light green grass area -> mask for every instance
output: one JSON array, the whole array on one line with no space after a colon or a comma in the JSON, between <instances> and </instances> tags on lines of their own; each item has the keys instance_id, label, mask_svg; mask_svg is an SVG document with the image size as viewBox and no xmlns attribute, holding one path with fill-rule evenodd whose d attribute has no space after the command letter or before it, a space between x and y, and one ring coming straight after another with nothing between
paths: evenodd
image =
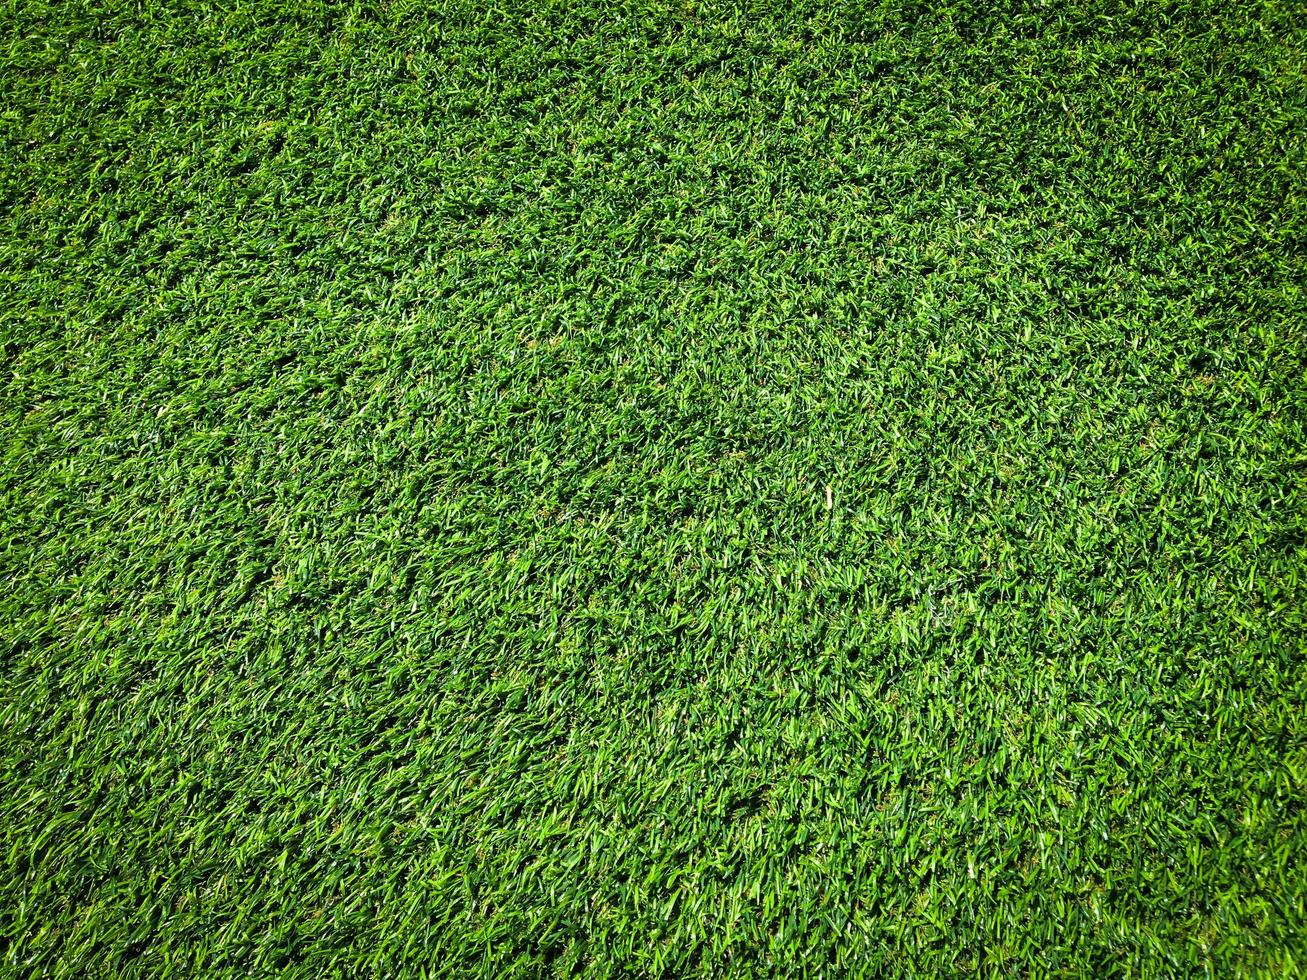
<instances>
[{"instance_id":1,"label":"light green grass area","mask_svg":"<svg viewBox=\"0 0 1307 980\"><path fill-rule=\"evenodd\" d=\"M0 8L0 970L12 976L1164 976L1303 975L1307 956L1307 11L1296 2L760 2L129 2L11 0Z\"/></svg>"}]
</instances>

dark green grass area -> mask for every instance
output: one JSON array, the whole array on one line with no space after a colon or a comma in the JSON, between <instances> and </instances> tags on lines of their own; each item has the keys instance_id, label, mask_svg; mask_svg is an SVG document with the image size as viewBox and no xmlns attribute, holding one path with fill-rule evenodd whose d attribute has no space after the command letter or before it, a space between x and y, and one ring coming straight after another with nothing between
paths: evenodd
<instances>
[{"instance_id":1,"label":"dark green grass area","mask_svg":"<svg viewBox=\"0 0 1307 980\"><path fill-rule=\"evenodd\" d=\"M1307 971L1307 433L1307 10L1300 3L645 3L102 3L12 1L0 8L0 669L0 972L18 976L649 975L1295 976Z\"/></svg>"}]
</instances>

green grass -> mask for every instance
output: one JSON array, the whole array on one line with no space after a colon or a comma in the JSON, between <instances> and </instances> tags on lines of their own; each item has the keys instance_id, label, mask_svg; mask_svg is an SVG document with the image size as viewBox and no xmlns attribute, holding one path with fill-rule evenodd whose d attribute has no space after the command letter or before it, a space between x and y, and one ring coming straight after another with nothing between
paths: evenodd
<instances>
[{"instance_id":1,"label":"green grass","mask_svg":"<svg viewBox=\"0 0 1307 980\"><path fill-rule=\"evenodd\" d=\"M13 0L0 7L0 677L0 971L13 976L773 975L1298 976L1307 967L1307 10L1295 2L762 2L745 6L616 2L137 3Z\"/></svg>"}]
</instances>

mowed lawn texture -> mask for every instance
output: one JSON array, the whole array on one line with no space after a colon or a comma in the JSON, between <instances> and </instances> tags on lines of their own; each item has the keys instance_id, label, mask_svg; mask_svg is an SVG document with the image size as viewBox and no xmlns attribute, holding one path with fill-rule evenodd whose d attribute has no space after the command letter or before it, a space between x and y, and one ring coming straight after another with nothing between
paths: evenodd
<instances>
[{"instance_id":1,"label":"mowed lawn texture","mask_svg":"<svg viewBox=\"0 0 1307 980\"><path fill-rule=\"evenodd\" d=\"M1307 969L1307 723L1304 642L1307 188L1307 11L1295 2L1071 3L369 3L103 4L17 0L0 10L0 500L0 972L13 976L716 975L1294 976Z\"/></svg>"}]
</instances>

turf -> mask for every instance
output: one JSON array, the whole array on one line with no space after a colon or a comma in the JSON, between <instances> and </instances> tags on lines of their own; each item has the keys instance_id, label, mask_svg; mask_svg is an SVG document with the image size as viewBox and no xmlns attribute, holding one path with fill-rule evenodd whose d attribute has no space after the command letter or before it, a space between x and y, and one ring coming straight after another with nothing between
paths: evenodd
<instances>
[{"instance_id":1,"label":"turf","mask_svg":"<svg viewBox=\"0 0 1307 980\"><path fill-rule=\"evenodd\" d=\"M1307 507L1307 11L1296 2L630 2L122 3L12 1L0 7L0 575L0 970L14 976L773 975L1293 976L1307 972Z\"/></svg>"}]
</instances>

